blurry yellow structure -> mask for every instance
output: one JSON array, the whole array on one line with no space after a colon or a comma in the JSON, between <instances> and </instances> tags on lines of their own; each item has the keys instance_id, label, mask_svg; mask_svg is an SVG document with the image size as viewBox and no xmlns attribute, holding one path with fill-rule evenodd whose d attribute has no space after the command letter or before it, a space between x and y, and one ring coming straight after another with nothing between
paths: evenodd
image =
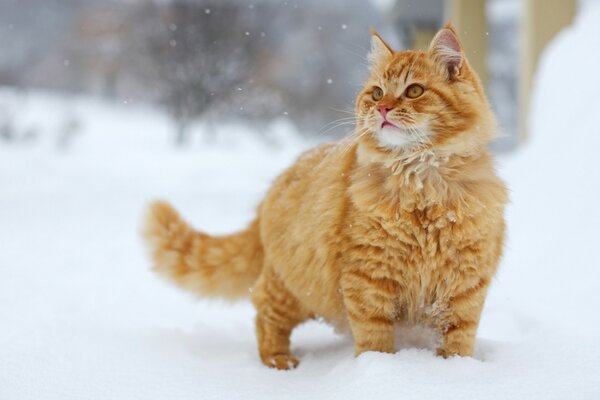
<instances>
[{"instance_id":1,"label":"blurry yellow structure","mask_svg":"<svg viewBox=\"0 0 600 400\"><path fill-rule=\"evenodd\" d=\"M532 82L535 74L539 58L548 42L562 29L571 23L575 14L577 0L525 0L521 28L521 46L519 80L519 137L521 141L527 138L529 128L528 123L528 115Z\"/></svg>"},{"instance_id":2,"label":"blurry yellow structure","mask_svg":"<svg viewBox=\"0 0 600 400\"><path fill-rule=\"evenodd\" d=\"M538 60L548 42L563 28L571 23L575 14L577 4L577 0L522 0L520 47L519 62L519 97L518 101L519 129L519 141L525 140L528 132L528 116L531 86L536 71ZM487 65L488 47L488 28L486 12L486 0L439 0L437 7L443 7L445 18L453 23L460 35L463 46L471 64L478 73L484 85L488 83L488 69ZM425 48L438 28L423 24L413 31L411 47L420 48ZM406 11L406 4L402 4L402 9ZM397 5L407 2L399 1ZM429 1L429 7L433 3Z\"/></svg>"},{"instance_id":3,"label":"blurry yellow structure","mask_svg":"<svg viewBox=\"0 0 600 400\"><path fill-rule=\"evenodd\" d=\"M446 5L447 9L446 14L457 30L460 36L462 44L472 67L476 70L484 86L487 86L488 76L487 62L488 48L488 33L486 13L486 0L448 0Z\"/></svg>"}]
</instances>

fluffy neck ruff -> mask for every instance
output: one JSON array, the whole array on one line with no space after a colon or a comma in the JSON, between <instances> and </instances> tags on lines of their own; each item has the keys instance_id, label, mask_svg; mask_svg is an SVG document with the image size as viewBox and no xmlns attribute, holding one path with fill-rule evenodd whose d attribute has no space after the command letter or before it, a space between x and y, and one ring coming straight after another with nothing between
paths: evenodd
<instances>
[{"instance_id":1,"label":"fluffy neck ruff","mask_svg":"<svg viewBox=\"0 0 600 400\"><path fill-rule=\"evenodd\" d=\"M365 139L356 146L356 164L352 175L351 194L356 205L371 212L387 217L394 214L398 219L402 213L416 211L442 213L452 220L475 215L482 209L494 205L502 205L507 200L503 185L495 176L490 154L484 145L474 145L466 146L459 152L454 149L438 149L427 147L394 150L383 148L373 139Z\"/></svg>"}]
</instances>

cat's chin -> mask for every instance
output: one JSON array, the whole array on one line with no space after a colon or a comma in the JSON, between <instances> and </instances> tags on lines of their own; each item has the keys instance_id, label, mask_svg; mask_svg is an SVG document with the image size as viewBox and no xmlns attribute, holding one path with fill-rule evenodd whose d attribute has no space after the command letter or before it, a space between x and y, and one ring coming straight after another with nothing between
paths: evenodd
<instances>
[{"instance_id":1,"label":"cat's chin","mask_svg":"<svg viewBox=\"0 0 600 400\"><path fill-rule=\"evenodd\" d=\"M399 150L400 149L405 149L414 147L418 144L409 132L403 129L393 126L388 126L383 127L376 132L376 136L381 146L386 148Z\"/></svg>"}]
</instances>

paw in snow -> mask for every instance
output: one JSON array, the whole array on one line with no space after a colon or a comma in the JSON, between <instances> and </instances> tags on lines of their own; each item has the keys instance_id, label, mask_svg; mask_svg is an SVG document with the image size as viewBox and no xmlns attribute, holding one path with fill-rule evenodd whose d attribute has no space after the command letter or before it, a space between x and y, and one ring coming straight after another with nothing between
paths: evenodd
<instances>
[{"instance_id":1,"label":"paw in snow","mask_svg":"<svg viewBox=\"0 0 600 400\"><path fill-rule=\"evenodd\" d=\"M296 368L299 364L298 359L291 355L287 354L280 354L278 355L266 356L263 361L269 367L278 369L283 370L287 370Z\"/></svg>"}]
</instances>

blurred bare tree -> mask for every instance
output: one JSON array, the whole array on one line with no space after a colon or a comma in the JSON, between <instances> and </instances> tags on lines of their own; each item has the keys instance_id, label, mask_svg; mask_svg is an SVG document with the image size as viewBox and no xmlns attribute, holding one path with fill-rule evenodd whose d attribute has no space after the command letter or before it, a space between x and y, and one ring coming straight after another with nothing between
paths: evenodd
<instances>
[{"instance_id":1,"label":"blurred bare tree","mask_svg":"<svg viewBox=\"0 0 600 400\"><path fill-rule=\"evenodd\" d=\"M160 105L170 114L174 122L176 143L187 143L191 124L199 118L225 120L240 119L259 124L279 116L292 119L303 132L317 134L329 122L345 115L335 110L351 111L354 96L365 74L364 57L368 49L369 26L377 25L378 17L371 3L360 0L305 0L301 2L282 0L174 0L164 1L128 0L31 0L17 5L18 0L6 0L10 5L0 3L0 30L7 35L0 39L10 51L11 60L0 55L0 84L47 88L62 91L89 93L129 102L148 102ZM12 46L17 31L26 43Z\"/></svg>"},{"instance_id":2,"label":"blurred bare tree","mask_svg":"<svg viewBox=\"0 0 600 400\"><path fill-rule=\"evenodd\" d=\"M184 0L175 0L165 7L150 3L142 6L145 23L137 26L142 29L140 56L137 60L141 72L146 74L147 81L156 82L161 102L172 116L177 126L177 143L183 144L187 141L189 123L194 119L201 117L214 105L227 99L236 90L244 85L251 78L259 53L259 39L249 35L252 21L240 6L235 2L224 0L208 2L200 2Z\"/></svg>"}]
</instances>

